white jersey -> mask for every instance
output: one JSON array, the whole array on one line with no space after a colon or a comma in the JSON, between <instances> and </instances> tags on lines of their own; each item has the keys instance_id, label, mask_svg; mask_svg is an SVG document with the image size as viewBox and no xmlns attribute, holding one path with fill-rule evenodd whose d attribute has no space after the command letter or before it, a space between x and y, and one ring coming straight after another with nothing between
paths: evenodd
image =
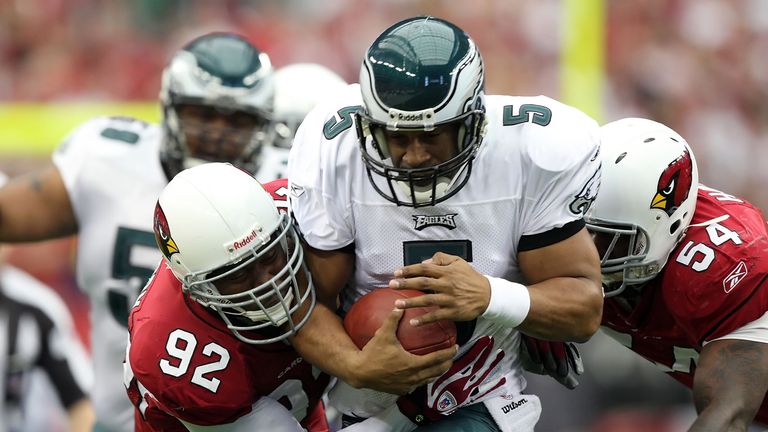
<instances>
[{"instance_id":1,"label":"white jersey","mask_svg":"<svg viewBox=\"0 0 768 432\"><path fill-rule=\"evenodd\" d=\"M91 335L95 380L92 398L99 425L109 431L133 431L133 408L123 384L123 361L128 336L127 319L130 308L162 257L155 243L152 226L154 206L161 191L168 181L161 165L159 154L163 134L161 126L123 117L99 117L84 123L62 143L53 155L53 159L63 179L78 222L79 231L76 270L79 287L90 297L91 317ZM265 166L265 172L279 172ZM276 155L270 160L280 160Z\"/></svg>"},{"instance_id":2,"label":"white jersey","mask_svg":"<svg viewBox=\"0 0 768 432\"><path fill-rule=\"evenodd\" d=\"M595 195L599 181L598 124L581 112L546 97L487 96L487 131L474 162L469 180L457 194L439 205L417 208L396 206L383 198L371 187L361 155L350 107L361 105L359 85L351 85L337 103L319 107L309 114L300 128L290 153L288 175L290 184L292 210L307 244L322 250L334 250L354 244L356 259L354 279L341 295L344 310L359 297L377 287L386 286L397 268L429 258L437 251L463 256L479 273L524 283L517 261L518 250L533 249L568 237L583 226L582 215ZM519 333L479 317L472 338L485 334L492 335L506 352L504 363L495 374L507 372L508 392L520 392L525 386L518 356Z\"/></svg>"}]
</instances>

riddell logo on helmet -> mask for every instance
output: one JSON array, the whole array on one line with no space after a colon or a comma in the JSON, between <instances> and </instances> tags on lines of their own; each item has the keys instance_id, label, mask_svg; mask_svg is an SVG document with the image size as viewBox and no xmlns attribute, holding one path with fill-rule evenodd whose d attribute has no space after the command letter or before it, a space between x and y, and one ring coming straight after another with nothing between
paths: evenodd
<instances>
[{"instance_id":1,"label":"riddell logo on helmet","mask_svg":"<svg viewBox=\"0 0 768 432\"><path fill-rule=\"evenodd\" d=\"M412 114L410 114L398 113L397 117L399 121L410 122L418 121L422 121L424 118L424 113Z\"/></svg>"},{"instance_id":2,"label":"riddell logo on helmet","mask_svg":"<svg viewBox=\"0 0 768 432\"><path fill-rule=\"evenodd\" d=\"M248 235L241 240L233 242L233 248L236 250L245 247L253 241L257 237L257 233L256 230L252 230Z\"/></svg>"}]
</instances>

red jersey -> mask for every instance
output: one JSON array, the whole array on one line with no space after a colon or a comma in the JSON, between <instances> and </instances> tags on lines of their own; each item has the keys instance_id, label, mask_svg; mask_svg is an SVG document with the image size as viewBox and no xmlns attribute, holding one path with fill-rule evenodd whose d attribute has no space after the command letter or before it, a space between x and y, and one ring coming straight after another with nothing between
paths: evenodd
<instances>
[{"instance_id":1,"label":"red jersey","mask_svg":"<svg viewBox=\"0 0 768 432\"><path fill-rule=\"evenodd\" d=\"M181 283L163 261L149 282L130 314L129 321L130 342L125 365L130 368L128 387L128 394L136 408L136 431L187 431L178 419L204 426L230 423L251 412L252 407L261 397L268 397L282 403L299 421L306 420L318 403L329 381L329 377L305 361L288 343L280 342L262 345L247 344L237 339L215 312L199 304L182 293ZM277 199L285 191L278 188L287 186L285 181L275 181L264 186Z\"/></svg>"},{"instance_id":2,"label":"red jersey","mask_svg":"<svg viewBox=\"0 0 768 432\"><path fill-rule=\"evenodd\" d=\"M686 234L671 254L662 272L644 287L636 307L628 314L613 297L605 300L602 324L607 334L653 363L685 385L692 388L696 364L704 342L721 337L761 317L768 309L768 285L762 286L768 272L768 234L764 217L760 210L745 201L713 189L700 186L694 215ZM768 424L768 402L764 400L756 419Z\"/></svg>"}]
</instances>

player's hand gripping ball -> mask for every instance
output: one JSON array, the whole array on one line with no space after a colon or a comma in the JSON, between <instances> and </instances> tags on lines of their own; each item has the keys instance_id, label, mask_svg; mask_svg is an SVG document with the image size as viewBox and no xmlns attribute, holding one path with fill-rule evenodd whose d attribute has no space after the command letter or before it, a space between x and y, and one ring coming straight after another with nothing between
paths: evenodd
<instances>
[{"instance_id":1,"label":"player's hand gripping ball","mask_svg":"<svg viewBox=\"0 0 768 432\"><path fill-rule=\"evenodd\" d=\"M345 329L358 348L362 349L373 336L393 309L395 300L423 295L423 292L416 290L396 290L388 288L377 288L362 297L355 302L346 314L343 322ZM422 355L453 346L456 342L457 333L455 324L451 321L440 321L415 327L410 324L410 319L420 316L437 308L437 306L406 308L395 335L405 350L417 355Z\"/></svg>"}]
</instances>

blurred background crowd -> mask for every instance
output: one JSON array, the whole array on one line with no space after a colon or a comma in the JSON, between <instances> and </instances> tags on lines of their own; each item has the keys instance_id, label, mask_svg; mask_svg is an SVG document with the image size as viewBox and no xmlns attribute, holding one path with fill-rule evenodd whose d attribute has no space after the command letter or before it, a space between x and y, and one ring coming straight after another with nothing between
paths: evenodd
<instances>
[{"instance_id":1,"label":"blurred background crowd","mask_svg":"<svg viewBox=\"0 0 768 432\"><path fill-rule=\"evenodd\" d=\"M374 37L393 22L410 15L431 14L445 18L465 29L478 43L486 65L487 93L526 95L543 94L560 100L563 90L561 67L564 4L569 0L478 0L470 1L426 0L163 0L104 1L100 0L1 0L0 5L0 112L18 103L68 103L86 101L155 102L159 90L161 70L172 53L194 36L213 30L231 30L245 35L270 56L275 67L306 60L326 65L351 82L357 81L361 56ZM628 116L648 117L671 126L688 139L699 159L702 183L742 196L765 210L768 203L768 121L768 2L761 0L606 0L603 19L603 78L598 112L591 112L601 123ZM692 417L688 393L670 379L628 354L622 347L599 336L583 348L587 371L579 388L570 392L533 378L530 390L542 392L544 412L538 431L672 430ZM60 290L74 312L83 338L87 339L87 304L76 289L71 268L71 239L13 248L11 260ZM0 154L0 169L16 175L33 165L22 148ZM40 118L37 127L45 128L46 118Z\"/></svg>"},{"instance_id":2,"label":"blurred background crowd","mask_svg":"<svg viewBox=\"0 0 768 432\"><path fill-rule=\"evenodd\" d=\"M488 93L543 94L558 98L560 93L560 61L563 0L522 1L479 0L472 2L425 0L328 0L321 2L306 0L191 0L110 2L94 0L5 0L0 3L0 101L149 101L155 99L159 88L159 74L170 54L196 35L212 30L236 30L249 38L270 55L277 67L296 61L313 61L330 67L350 82L357 81L361 54L375 35L399 18L428 12L457 22L477 40L486 61ZM768 147L759 145L768 137L768 61L768 4L761 0L610 0L605 2L605 72L602 120L607 121L627 115L648 116L678 129L694 146L701 159L704 181L743 195L759 205L768 204L768 191L759 186L767 181Z\"/></svg>"}]
</instances>

